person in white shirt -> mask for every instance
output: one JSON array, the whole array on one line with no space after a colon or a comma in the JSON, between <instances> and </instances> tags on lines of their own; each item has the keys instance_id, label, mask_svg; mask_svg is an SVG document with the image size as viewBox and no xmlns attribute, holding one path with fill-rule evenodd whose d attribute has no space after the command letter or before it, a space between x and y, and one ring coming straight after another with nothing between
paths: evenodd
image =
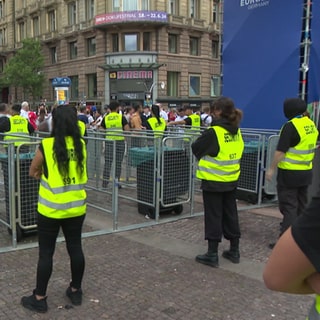
<instances>
[{"instance_id":1,"label":"person in white shirt","mask_svg":"<svg viewBox=\"0 0 320 320\"><path fill-rule=\"evenodd\" d=\"M25 101L21 103L21 108L20 115L25 118L29 120L28 114L30 109L29 108L29 103L26 101Z\"/></svg>"},{"instance_id":2,"label":"person in white shirt","mask_svg":"<svg viewBox=\"0 0 320 320\"><path fill-rule=\"evenodd\" d=\"M187 117L187 115L185 115L185 111L183 107L182 107L178 109L177 115L174 121L178 121L185 120ZM180 125L179 127L178 125L178 132L182 134L184 133L184 128L183 130L184 125Z\"/></svg>"},{"instance_id":3,"label":"person in white shirt","mask_svg":"<svg viewBox=\"0 0 320 320\"><path fill-rule=\"evenodd\" d=\"M91 112L89 108L88 110L87 108L86 113L88 120L88 126L89 128L93 126L92 125L94 124L94 119L92 115L91 116Z\"/></svg>"},{"instance_id":4,"label":"person in white shirt","mask_svg":"<svg viewBox=\"0 0 320 320\"><path fill-rule=\"evenodd\" d=\"M156 105L158 105L160 109L160 117L163 118L166 122L167 124L168 120L168 116L167 113L162 106L162 104L160 103L156 103Z\"/></svg>"},{"instance_id":5,"label":"person in white shirt","mask_svg":"<svg viewBox=\"0 0 320 320\"><path fill-rule=\"evenodd\" d=\"M98 130L100 126L104 116L103 114L102 116L101 109L100 107L95 107L93 110L95 118L96 118L93 124L92 124L94 129L97 130Z\"/></svg>"},{"instance_id":6,"label":"person in white shirt","mask_svg":"<svg viewBox=\"0 0 320 320\"><path fill-rule=\"evenodd\" d=\"M212 121L212 116L210 114L210 108L207 106L203 108L203 112L200 117L201 117L201 126L205 127L209 127L211 125Z\"/></svg>"}]
</instances>

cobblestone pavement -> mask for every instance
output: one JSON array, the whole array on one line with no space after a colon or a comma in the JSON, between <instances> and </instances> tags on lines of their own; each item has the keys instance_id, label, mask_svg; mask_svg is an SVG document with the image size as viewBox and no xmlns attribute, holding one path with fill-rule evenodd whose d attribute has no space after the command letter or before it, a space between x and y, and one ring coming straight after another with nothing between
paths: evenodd
<instances>
[{"instance_id":1,"label":"cobblestone pavement","mask_svg":"<svg viewBox=\"0 0 320 320\"><path fill-rule=\"evenodd\" d=\"M65 294L70 278L69 265L64 243L58 243L54 259L54 268L47 292L49 309L48 313L39 315L23 308L20 304L21 295L30 295L34 286L38 249L34 248L19 250L0 254L0 319L83 319L142 320L146 319L163 320L169 319L198 320L267 320L271 319L282 320L304 319L314 297L282 294L269 291L264 286L261 278L264 265L270 251L266 245L277 237L279 221L277 214L268 214L269 209L244 210L239 213L242 231L241 250L241 264L235 265L221 258L220 268L216 269L196 263L194 259L195 255L206 251L206 243L203 239L203 216L192 217L172 222L129 231L84 238L83 242L86 259L86 270L83 285L84 297L82 306L70 308ZM228 245L224 240L218 250L222 251Z\"/></svg>"}]
</instances>

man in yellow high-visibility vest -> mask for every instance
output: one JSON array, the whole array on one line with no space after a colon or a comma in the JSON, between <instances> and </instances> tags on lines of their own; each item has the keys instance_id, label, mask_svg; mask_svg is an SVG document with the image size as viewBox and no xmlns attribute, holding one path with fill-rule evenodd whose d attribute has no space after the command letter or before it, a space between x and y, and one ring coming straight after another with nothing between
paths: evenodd
<instances>
[{"instance_id":1,"label":"man in yellow high-visibility vest","mask_svg":"<svg viewBox=\"0 0 320 320\"><path fill-rule=\"evenodd\" d=\"M308 188L312 181L312 163L314 156L318 135L318 131L313 121L305 114L307 107L306 102L299 98L290 98L285 100L283 106L284 114L288 120L281 129L279 140L272 163L266 174L266 179L270 181L277 168L277 188L279 209L283 216L283 219L280 225L280 236L286 231L297 217L305 212L308 199ZM274 244L269 245L272 249Z\"/></svg>"},{"instance_id":2,"label":"man in yellow high-visibility vest","mask_svg":"<svg viewBox=\"0 0 320 320\"><path fill-rule=\"evenodd\" d=\"M109 181L111 168L113 160L115 156L115 178L120 179L121 173L121 167L125 149L125 138L122 131L129 131L130 129L127 119L123 115L118 113L120 106L119 101L112 101L109 105L110 113L105 116L101 124L101 128L106 129L105 154L105 162L103 174L103 180L102 187L105 188L107 187ZM115 145L115 155L114 152L114 143ZM118 188L121 188L120 184Z\"/></svg>"}]
</instances>

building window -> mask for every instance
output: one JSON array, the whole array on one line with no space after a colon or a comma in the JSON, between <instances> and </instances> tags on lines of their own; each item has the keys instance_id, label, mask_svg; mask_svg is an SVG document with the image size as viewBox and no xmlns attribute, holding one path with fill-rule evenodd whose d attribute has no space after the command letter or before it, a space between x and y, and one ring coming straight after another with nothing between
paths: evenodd
<instances>
[{"instance_id":1,"label":"building window","mask_svg":"<svg viewBox=\"0 0 320 320\"><path fill-rule=\"evenodd\" d=\"M189 75L189 96L191 97L196 96L200 96L200 87L201 79L200 75Z\"/></svg>"},{"instance_id":2,"label":"building window","mask_svg":"<svg viewBox=\"0 0 320 320\"><path fill-rule=\"evenodd\" d=\"M214 1L213 6L213 10L212 15L213 23L219 24L220 22L220 4L218 2Z\"/></svg>"},{"instance_id":3,"label":"building window","mask_svg":"<svg viewBox=\"0 0 320 320\"><path fill-rule=\"evenodd\" d=\"M124 34L123 37L123 47L124 51L138 51L138 34Z\"/></svg>"},{"instance_id":4,"label":"building window","mask_svg":"<svg viewBox=\"0 0 320 320\"><path fill-rule=\"evenodd\" d=\"M32 22L33 36L36 37L40 35L39 24L39 17L37 16L35 17L33 17Z\"/></svg>"},{"instance_id":5,"label":"building window","mask_svg":"<svg viewBox=\"0 0 320 320\"><path fill-rule=\"evenodd\" d=\"M4 28L0 30L0 46L6 45L6 29Z\"/></svg>"},{"instance_id":6,"label":"building window","mask_svg":"<svg viewBox=\"0 0 320 320\"><path fill-rule=\"evenodd\" d=\"M197 56L199 55L199 49L200 39L196 37L190 37L189 43L190 55Z\"/></svg>"},{"instance_id":7,"label":"building window","mask_svg":"<svg viewBox=\"0 0 320 320\"><path fill-rule=\"evenodd\" d=\"M215 40L212 40L212 58L216 58L215 59L219 58L219 42Z\"/></svg>"},{"instance_id":8,"label":"building window","mask_svg":"<svg viewBox=\"0 0 320 320\"><path fill-rule=\"evenodd\" d=\"M85 6L86 8L86 20L89 20L94 18L95 14L95 0L86 0Z\"/></svg>"},{"instance_id":9,"label":"building window","mask_svg":"<svg viewBox=\"0 0 320 320\"><path fill-rule=\"evenodd\" d=\"M77 11L76 2L74 1L69 3L68 4L68 23L69 25L73 25L77 23Z\"/></svg>"},{"instance_id":10,"label":"building window","mask_svg":"<svg viewBox=\"0 0 320 320\"><path fill-rule=\"evenodd\" d=\"M167 96L176 97L180 96L179 95L179 72L174 72L168 71L167 74Z\"/></svg>"},{"instance_id":11,"label":"building window","mask_svg":"<svg viewBox=\"0 0 320 320\"><path fill-rule=\"evenodd\" d=\"M56 29L56 23L55 10L50 10L48 13L48 31L51 32L55 31Z\"/></svg>"},{"instance_id":12,"label":"building window","mask_svg":"<svg viewBox=\"0 0 320 320\"><path fill-rule=\"evenodd\" d=\"M0 18L4 18L5 16L5 0L0 0Z\"/></svg>"},{"instance_id":13,"label":"building window","mask_svg":"<svg viewBox=\"0 0 320 320\"><path fill-rule=\"evenodd\" d=\"M87 41L87 56L92 56L96 55L96 38L94 37L92 38L88 38Z\"/></svg>"},{"instance_id":14,"label":"building window","mask_svg":"<svg viewBox=\"0 0 320 320\"><path fill-rule=\"evenodd\" d=\"M89 98L93 98L97 97L97 75L95 74L88 74L87 77L87 90L88 88L87 97Z\"/></svg>"},{"instance_id":15,"label":"building window","mask_svg":"<svg viewBox=\"0 0 320 320\"><path fill-rule=\"evenodd\" d=\"M18 23L19 37L19 41L23 41L21 40L25 39L25 25L24 21L22 21Z\"/></svg>"},{"instance_id":16,"label":"building window","mask_svg":"<svg viewBox=\"0 0 320 320\"><path fill-rule=\"evenodd\" d=\"M168 13L172 15L179 15L179 0L169 0L168 3L169 7L168 9Z\"/></svg>"},{"instance_id":17,"label":"building window","mask_svg":"<svg viewBox=\"0 0 320 320\"><path fill-rule=\"evenodd\" d=\"M220 77L218 76L212 76L211 79L211 96L214 97L220 96Z\"/></svg>"},{"instance_id":18,"label":"building window","mask_svg":"<svg viewBox=\"0 0 320 320\"><path fill-rule=\"evenodd\" d=\"M112 34L112 52L119 52L119 35L117 34Z\"/></svg>"},{"instance_id":19,"label":"building window","mask_svg":"<svg viewBox=\"0 0 320 320\"><path fill-rule=\"evenodd\" d=\"M127 11L146 10L150 10L149 1L150 0L113 0L113 11L117 11L115 12L122 11Z\"/></svg>"},{"instance_id":20,"label":"building window","mask_svg":"<svg viewBox=\"0 0 320 320\"><path fill-rule=\"evenodd\" d=\"M178 52L178 35L174 34L169 34L168 37L168 52L170 53L177 54Z\"/></svg>"},{"instance_id":21,"label":"building window","mask_svg":"<svg viewBox=\"0 0 320 320\"><path fill-rule=\"evenodd\" d=\"M151 33L149 32L144 32L143 35L143 51L150 51L151 49Z\"/></svg>"},{"instance_id":22,"label":"building window","mask_svg":"<svg viewBox=\"0 0 320 320\"><path fill-rule=\"evenodd\" d=\"M200 19L200 0L190 0L190 17L193 18Z\"/></svg>"},{"instance_id":23,"label":"building window","mask_svg":"<svg viewBox=\"0 0 320 320\"><path fill-rule=\"evenodd\" d=\"M56 64L57 62L57 51L56 47L51 47L50 50L51 62L52 64Z\"/></svg>"},{"instance_id":24,"label":"building window","mask_svg":"<svg viewBox=\"0 0 320 320\"><path fill-rule=\"evenodd\" d=\"M70 42L69 45L69 55L70 59L76 59L77 57L77 43L75 40L74 42Z\"/></svg>"}]
</instances>

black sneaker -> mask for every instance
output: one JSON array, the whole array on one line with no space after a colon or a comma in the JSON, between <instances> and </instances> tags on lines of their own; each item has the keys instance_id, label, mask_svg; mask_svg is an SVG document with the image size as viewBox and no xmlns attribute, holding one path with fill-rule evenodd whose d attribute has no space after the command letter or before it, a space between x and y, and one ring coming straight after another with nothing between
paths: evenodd
<instances>
[{"instance_id":1,"label":"black sneaker","mask_svg":"<svg viewBox=\"0 0 320 320\"><path fill-rule=\"evenodd\" d=\"M26 296L22 297L21 302L22 306L28 309L36 312L43 313L47 312L48 308L46 299L47 299L46 297L40 300L37 300L35 295L34 293L30 296Z\"/></svg>"},{"instance_id":2,"label":"black sneaker","mask_svg":"<svg viewBox=\"0 0 320 320\"><path fill-rule=\"evenodd\" d=\"M66 294L69 299L70 299L72 304L75 305L81 305L82 303L82 292L81 288L74 292L71 289L71 287L68 287L66 291Z\"/></svg>"}]
</instances>

